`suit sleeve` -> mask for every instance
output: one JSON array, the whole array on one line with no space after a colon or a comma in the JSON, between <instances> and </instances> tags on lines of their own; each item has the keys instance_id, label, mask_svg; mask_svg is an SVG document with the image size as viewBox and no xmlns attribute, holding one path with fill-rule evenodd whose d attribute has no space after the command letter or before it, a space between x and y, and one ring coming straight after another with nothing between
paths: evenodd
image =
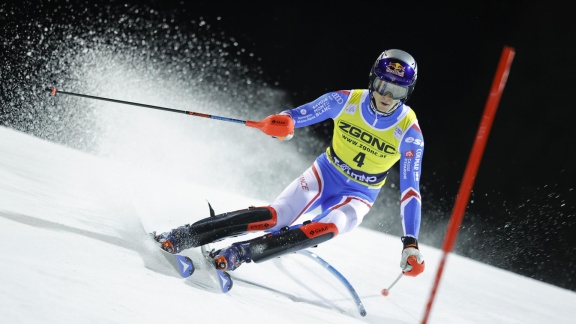
<instances>
[{"instance_id":1,"label":"suit sleeve","mask_svg":"<svg viewBox=\"0 0 576 324\"><path fill-rule=\"evenodd\" d=\"M400 144L400 149L401 157L399 162L400 170L401 211L402 223L405 236L410 236L418 238L420 228L421 216L421 205L420 180L424 150L424 144L423 135L417 121L414 122L405 133Z\"/></svg>"},{"instance_id":2,"label":"suit sleeve","mask_svg":"<svg viewBox=\"0 0 576 324\"><path fill-rule=\"evenodd\" d=\"M291 116L295 123L295 128L299 128L319 123L328 119L337 117L345 105L351 91L336 91L327 93L310 102L295 108L281 112L281 114L287 114Z\"/></svg>"}]
</instances>

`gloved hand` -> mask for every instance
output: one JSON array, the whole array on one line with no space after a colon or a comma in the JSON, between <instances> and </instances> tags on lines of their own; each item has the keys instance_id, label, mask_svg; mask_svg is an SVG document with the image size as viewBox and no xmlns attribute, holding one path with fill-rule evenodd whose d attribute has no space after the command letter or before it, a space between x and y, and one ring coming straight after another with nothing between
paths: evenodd
<instances>
[{"instance_id":1,"label":"gloved hand","mask_svg":"<svg viewBox=\"0 0 576 324\"><path fill-rule=\"evenodd\" d=\"M282 140L288 140L292 138L294 133L294 121L290 115L282 113L275 115L271 115L262 120L257 122L251 121L246 121L246 126L257 128L266 134L275 138L278 138Z\"/></svg>"},{"instance_id":2,"label":"gloved hand","mask_svg":"<svg viewBox=\"0 0 576 324\"><path fill-rule=\"evenodd\" d=\"M273 136L272 137L277 139L287 141L291 139L292 139L294 134L292 133L293 134L288 134L288 135L283 137Z\"/></svg>"},{"instance_id":3,"label":"gloved hand","mask_svg":"<svg viewBox=\"0 0 576 324\"><path fill-rule=\"evenodd\" d=\"M289 125L290 123L289 129L291 130L290 134L289 134L285 136L271 136L280 140L288 141L292 139L294 135L294 127L293 120L291 117L290 113L288 111L284 111L274 116L285 116L290 117ZM282 118L284 117L279 117Z\"/></svg>"},{"instance_id":4,"label":"gloved hand","mask_svg":"<svg viewBox=\"0 0 576 324\"><path fill-rule=\"evenodd\" d=\"M403 243L404 247L402 253L400 265L404 275L414 277L418 275L424 271L425 265L423 257L420 252L418 248L418 243L416 238L408 236L403 236L401 239Z\"/></svg>"}]
</instances>

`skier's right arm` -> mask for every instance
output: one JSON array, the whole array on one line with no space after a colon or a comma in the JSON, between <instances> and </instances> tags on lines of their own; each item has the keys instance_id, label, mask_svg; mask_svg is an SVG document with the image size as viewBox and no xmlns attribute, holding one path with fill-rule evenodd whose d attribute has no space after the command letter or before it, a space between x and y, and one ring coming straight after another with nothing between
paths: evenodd
<instances>
[{"instance_id":1,"label":"skier's right arm","mask_svg":"<svg viewBox=\"0 0 576 324\"><path fill-rule=\"evenodd\" d=\"M283 140L290 140L293 136L293 129L307 126L321 122L329 118L334 118L340 113L346 102L350 91L338 91L327 93L319 97L313 101L292 109L282 111L278 114L269 116L260 122L269 123L272 127L271 123L276 122L273 128L281 131L274 134L261 128L267 135ZM287 126L280 130L278 121L285 121L287 117L291 118L294 123L287 123Z\"/></svg>"},{"instance_id":2,"label":"skier's right arm","mask_svg":"<svg viewBox=\"0 0 576 324\"><path fill-rule=\"evenodd\" d=\"M292 117L295 123L295 128L299 128L308 126L319 123L328 119L329 118L335 118L341 111L347 101L350 91L335 91L326 93L316 99L315 100L292 109L281 112L281 114L287 114Z\"/></svg>"}]
</instances>

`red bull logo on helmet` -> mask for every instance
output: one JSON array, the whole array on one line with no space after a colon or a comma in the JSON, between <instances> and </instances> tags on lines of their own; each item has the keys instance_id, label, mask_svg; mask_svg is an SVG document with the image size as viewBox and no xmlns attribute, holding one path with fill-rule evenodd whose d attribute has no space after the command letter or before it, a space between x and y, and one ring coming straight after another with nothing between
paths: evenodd
<instances>
[{"instance_id":1,"label":"red bull logo on helmet","mask_svg":"<svg viewBox=\"0 0 576 324\"><path fill-rule=\"evenodd\" d=\"M400 77L404 77L405 69L405 68L402 64L395 62L390 62L386 67L386 72L391 73Z\"/></svg>"}]
</instances>

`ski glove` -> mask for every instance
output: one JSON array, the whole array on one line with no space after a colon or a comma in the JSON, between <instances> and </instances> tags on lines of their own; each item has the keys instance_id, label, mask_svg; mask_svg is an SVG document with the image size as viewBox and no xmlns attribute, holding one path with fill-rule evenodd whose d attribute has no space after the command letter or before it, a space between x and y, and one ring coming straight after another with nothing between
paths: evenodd
<instances>
[{"instance_id":1,"label":"ski glove","mask_svg":"<svg viewBox=\"0 0 576 324\"><path fill-rule=\"evenodd\" d=\"M293 138L293 132L292 134L288 134L287 136L280 137L276 136L272 136L272 137L280 140L287 141Z\"/></svg>"},{"instance_id":2,"label":"ski glove","mask_svg":"<svg viewBox=\"0 0 576 324\"><path fill-rule=\"evenodd\" d=\"M414 277L418 275L424 271L425 265L423 257L420 252L418 248L418 243L416 238L408 236L403 236L401 239L404 245L401 258L400 266L402 270L404 275Z\"/></svg>"},{"instance_id":3,"label":"ski glove","mask_svg":"<svg viewBox=\"0 0 576 324\"><path fill-rule=\"evenodd\" d=\"M271 136L280 140L288 141L293 138L294 132L294 122L290 114L286 111L284 111L277 115L272 115L277 117L278 118L285 118L284 116L289 117L289 122L288 120L289 125L287 129L288 132L289 130L289 134L285 136Z\"/></svg>"}]
</instances>

